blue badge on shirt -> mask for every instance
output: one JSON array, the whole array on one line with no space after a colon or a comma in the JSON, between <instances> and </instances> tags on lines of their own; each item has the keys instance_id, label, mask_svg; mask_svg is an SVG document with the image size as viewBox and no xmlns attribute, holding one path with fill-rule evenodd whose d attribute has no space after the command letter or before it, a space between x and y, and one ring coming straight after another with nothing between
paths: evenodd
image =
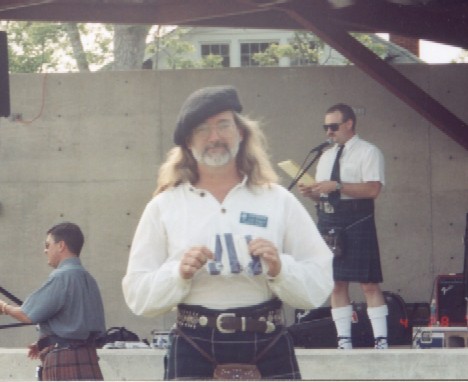
<instances>
[{"instance_id":1,"label":"blue badge on shirt","mask_svg":"<svg viewBox=\"0 0 468 382\"><path fill-rule=\"evenodd\" d=\"M268 217L251 213L243 212L241 212L240 218L240 222L241 224L245 224L252 225L265 228L267 225L268 221Z\"/></svg>"}]
</instances>

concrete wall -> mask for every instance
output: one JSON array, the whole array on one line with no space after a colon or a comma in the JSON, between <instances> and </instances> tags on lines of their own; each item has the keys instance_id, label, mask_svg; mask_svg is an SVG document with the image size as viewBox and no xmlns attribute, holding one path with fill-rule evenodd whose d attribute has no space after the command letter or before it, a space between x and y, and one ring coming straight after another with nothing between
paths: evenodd
<instances>
[{"instance_id":1,"label":"concrete wall","mask_svg":"<svg viewBox=\"0 0 468 382\"><path fill-rule=\"evenodd\" d=\"M134 230L143 209L154 189L157 169L171 145L174 122L180 105L189 93L202 86L228 83L237 86L247 114L263 120L274 163L289 158L301 163L311 148L325 140L322 128L323 114L327 107L341 100L358 108L358 131L362 137L377 144L383 151L386 161L387 186L377 202L377 218L384 273L383 289L399 292L407 302L429 301L435 275L463 270L463 236L468 205L468 152L355 67L315 67L310 68L226 69L182 71L146 71L81 74L12 75L10 80L12 113L21 113L22 121L0 120L0 247L2 251L0 263L0 285L22 299L41 284L50 272L43 254L44 233L51 225L66 219L80 224L87 238L81 260L99 282L106 306L107 326L124 326L150 339L152 329L166 329L171 325L172 315L152 319L135 317L124 304L120 287ZM399 67L407 75L464 120L468 120L466 92L468 85L468 65L414 66ZM23 347L36 337L33 326L0 331L0 347ZM301 199L314 217L313 202ZM357 287L352 290L355 300L363 300ZM0 315L0 325L13 322ZM287 186L290 181L285 175L283 183Z\"/></svg>"},{"instance_id":2,"label":"concrete wall","mask_svg":"<svg viewBox=\"0 0 468 382\"><path fill-rule=\"evenodd\" d=\"M376 351L372 349L355 349L351 351L342 351L334 349L297 349L296 353L303 380L335 381L344 380L351 380L364 381L368 380L399 381L422 380L465 380L468 373L468 366L466 359L468 352L466 348L442 349L391 349L383 351ZM132 381L163 380L164 371L163 360L165 351L157 349L139 350L106 350L98 350L100 366L105 380L116 381ZM35 381L35 368L39 363L27 358L25 349L0 349L0 381Z\"/></svg>"}]
</instances>

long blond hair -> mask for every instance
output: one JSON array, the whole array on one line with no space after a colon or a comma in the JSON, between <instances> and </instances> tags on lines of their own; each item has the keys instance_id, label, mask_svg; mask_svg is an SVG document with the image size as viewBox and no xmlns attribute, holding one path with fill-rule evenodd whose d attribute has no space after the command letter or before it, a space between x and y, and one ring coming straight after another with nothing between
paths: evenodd
<instances>
[{"instance_id":1,"label":"long blond hair","mask_svg":"<svg viewBox=\"0 0 468 382\"><path fill-rule=\"evenodd\" d=\"M268 154L268 147L265 135L260 128L259 122L242 115L233 112L236 125L243 132L243 139L240 144L239 151L236 158L237 167L240 173L248 177L247 182L248 185L264 185L278 182L278 175L274 170ZM157 182L157 187L153 195L156 195L171 187L175 187L184 182L197 183L199 176L197 167L197 163L187 145L173 147L168 153L166 160L160 167Z\"/></svg>"}]
</instances>

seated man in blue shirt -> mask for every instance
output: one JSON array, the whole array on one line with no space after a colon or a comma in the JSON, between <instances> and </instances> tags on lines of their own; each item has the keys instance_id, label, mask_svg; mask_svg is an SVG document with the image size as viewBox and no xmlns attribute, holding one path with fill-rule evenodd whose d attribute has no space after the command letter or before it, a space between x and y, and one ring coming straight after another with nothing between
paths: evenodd
<instances>
[{"instance_id":1,"label":"seated man in blue shirt","mask_svg":"<svg viewBox=\"0 0 468 382\"><path fill-rule=\"evenodd\" d=\"M48 230L44 252L48 258L48 263L54 270L43 285L29 296L21 306L13 306L0 299L0 311L24 323L30 323L39 324L40 339L29 347L29 357L34 359L40 358L42 362L42 375L41 380L103 380L96 352L95 338L105 333L105 324L103 303L98 286L95 280L82 266L79 256L85 239L80 229L76 224L66 222L54 226Z\"/></svg>"}]
</instances>

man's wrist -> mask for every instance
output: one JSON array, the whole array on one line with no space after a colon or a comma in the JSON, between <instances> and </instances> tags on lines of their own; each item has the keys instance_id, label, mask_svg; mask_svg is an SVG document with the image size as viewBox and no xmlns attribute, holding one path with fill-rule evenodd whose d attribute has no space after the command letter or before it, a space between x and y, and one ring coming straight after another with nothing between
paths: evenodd
<instances>
[{"instance_id":1,"label":"man's wrist","mask_svg":"<svg viewBox=\"0 0 468 382\"><path fill-rule=\"evenodd\" d=\"M0 309L2 313L3 314L7 314L6 309L6 307L9 305L5 302L2 302L2 304L0 308Z\"/></svg>"},{"instance_id":2,"label":"man's wrist","mask_svg":"<svg viewBox=\"0 0 468 382\"><path fill-rule=\"evenodd\" d=\"M341 182L337 181L336 182L335 190L337 191L341 191L343 187L343 184Z\"/></svg>"}]
</instances>

